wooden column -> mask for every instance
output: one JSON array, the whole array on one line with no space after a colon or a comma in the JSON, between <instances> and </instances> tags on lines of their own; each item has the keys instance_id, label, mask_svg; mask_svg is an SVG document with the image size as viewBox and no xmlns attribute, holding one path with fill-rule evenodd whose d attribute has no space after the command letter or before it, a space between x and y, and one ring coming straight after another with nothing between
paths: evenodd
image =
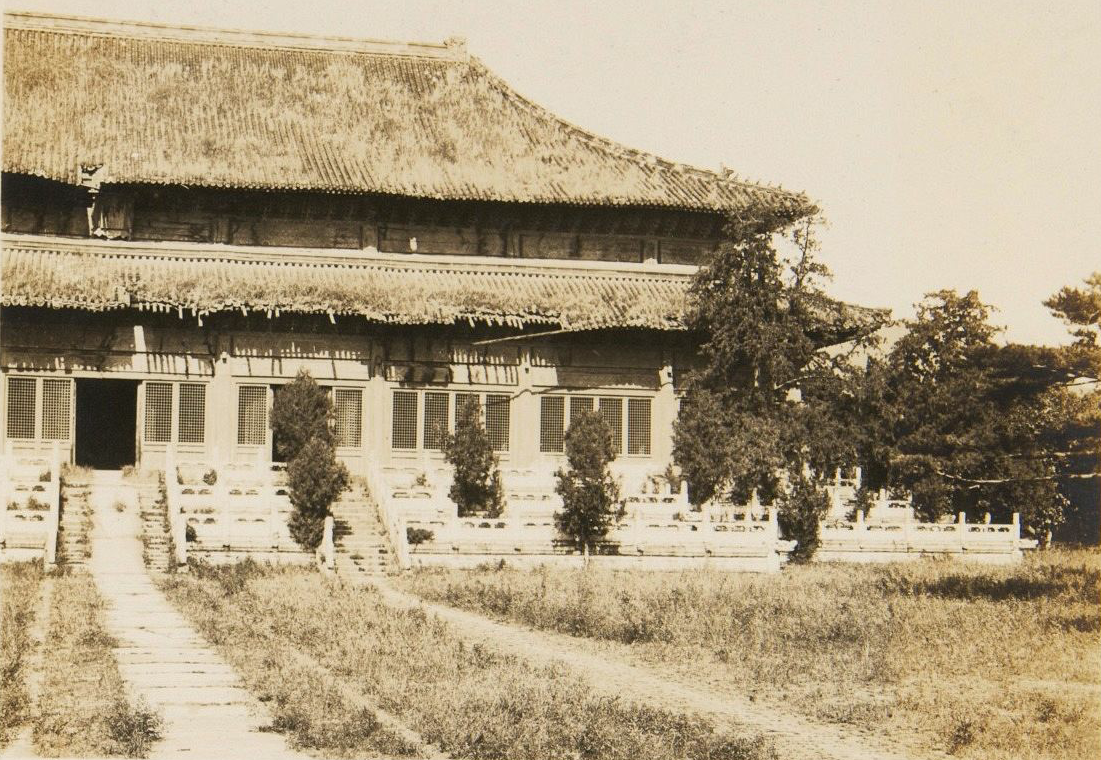
<instances>
[{"instance_id":1,"label":"wooden column","mask_svg":"<svg viewBox=\"0 0 1101 760\"><path fill-rule=\"evenodd\" d=\"M527 345L520 345L519 350L519 365L517 369L517 379L516 396L512 402L510 412L511 436L510 445L512 466L516 468L530 468L535 466L539 457L538 445L539 425L539 398L532 393L531 348Z\"/></svg>"},{"instance_id":2,"label":"wooden column","mask_svg":"<svg viewBox=\"0 0 1101 760\"><path fill-rule=\"evenodd\" d=\"M660 469L672 460L672 446L673 428L678 412L678 402L673 383L673 369L671 352L663 352L663 364L659 371L659 389L654 401L652 425L652 457L655 468Z\"/></svg>"},{"instance_id":3,"label":"wooden column","mask_svg":"<svg viewBox=\"0 0 1101 760\"><path fill-rule=\"evenodd\" d=\"M223 336L218 342L219 351L215 356L212 366L213 376L208 386L207 413L207 431L208 437L207 448L209 452L218 452L218 458L224 461L232 461L236 445L237 396L233 379L228 339Z\"/></svg>"}]
</instances>

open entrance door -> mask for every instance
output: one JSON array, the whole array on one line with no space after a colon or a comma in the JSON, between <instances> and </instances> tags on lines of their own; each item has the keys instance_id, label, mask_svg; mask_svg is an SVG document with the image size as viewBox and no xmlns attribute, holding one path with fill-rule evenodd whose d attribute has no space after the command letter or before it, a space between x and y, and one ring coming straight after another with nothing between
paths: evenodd
<instances>
[{"instance_id":1,"label":"open entrance door","mask_svg":"<svg viewBox=\"0 0 1101 760\"><path fill-rule=\"evenodd\" d=\"M96 469L116 469L135 464L136 456L137 394L138 380L82 379L76 379L75 464Z\"/></svg>"}]
</instances>

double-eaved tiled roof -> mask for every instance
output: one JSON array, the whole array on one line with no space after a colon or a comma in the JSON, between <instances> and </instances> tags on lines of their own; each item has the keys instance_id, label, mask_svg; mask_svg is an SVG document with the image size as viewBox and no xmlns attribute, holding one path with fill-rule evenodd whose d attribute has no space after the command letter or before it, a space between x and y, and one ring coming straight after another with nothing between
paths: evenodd
<instances>
[{"instance_id":1,"label":"double-eaved tiled roof","mask_svg":"<svg viewBox=\"0 0 1101 760\"><path fill-rule=\"evenodd\" d=\"M82 167L100 167L99 181L276 190L386 193L428 198L567 204L665 207L712 211L734 210L757 203L795 218L814 210L805 196L674 163L617 144L573 126L517 94L458 45L406 45L292 35L250 34L22 14L5 14L3 170L78 184Z\"/></svg>"}]
</instances>

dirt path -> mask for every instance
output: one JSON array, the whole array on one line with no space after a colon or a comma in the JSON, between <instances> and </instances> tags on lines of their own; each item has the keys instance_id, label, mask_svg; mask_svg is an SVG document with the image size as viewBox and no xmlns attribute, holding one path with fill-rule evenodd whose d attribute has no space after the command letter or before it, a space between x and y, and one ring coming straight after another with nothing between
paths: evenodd
<instances>
[{"instance_id":1,"label":"dirt path","mask_svg":"<svg viewBox=\"0 0 1101 760\"><path fill-rule=\"evenodd\" d=\"M787 712L781 707L674 681L643 665L630 663L608 652L587 651L586 643L563 634L534 630L514 624L494 621L477 614L430 602L395 588L384 579L377 578L363 581L378 589L389 604L401 608L422 607L454 625L467 635L489 645L538 663L565 663L585 675L597 691L654 706L701 714L723 727L756 731L772 739L781 758L788 760L922 760L949 756L888 743L880 737L853 727L824 724Z\"/></svg>"}]
</instances>

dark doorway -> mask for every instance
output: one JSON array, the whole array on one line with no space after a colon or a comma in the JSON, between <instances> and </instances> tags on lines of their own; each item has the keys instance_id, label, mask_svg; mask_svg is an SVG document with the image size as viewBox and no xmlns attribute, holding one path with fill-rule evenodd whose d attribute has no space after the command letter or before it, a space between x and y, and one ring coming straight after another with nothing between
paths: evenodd
<instances>
[{"instance_id":1,"label":"dark doorway","mask_svg":"<svg viewBox=\"0 0 1101 760\"><path fill-rule=\"evenodd\" d=\"M97 469L116 469L135 464L136 456L137 392L138 380L76 379L76 415L75 458L76 464Z\"/></svg>"}]
</instances>

